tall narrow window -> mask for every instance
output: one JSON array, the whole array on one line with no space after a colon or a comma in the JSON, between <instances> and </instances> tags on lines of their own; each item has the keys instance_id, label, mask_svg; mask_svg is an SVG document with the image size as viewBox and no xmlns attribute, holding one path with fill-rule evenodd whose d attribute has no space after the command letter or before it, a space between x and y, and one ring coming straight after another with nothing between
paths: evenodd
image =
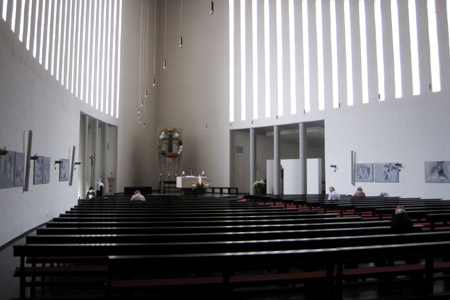
<instances>
[{"instance_id":1,"label":"tall narrow window","mask_svg":"<svg viewBox=\"0 0 450 300\"><path fill-rule=\"evenodd\" d=\"M52 44L51 63L51 68L50 66L51 72L51 76L54 76L55 64L55 59L56 43L56 39L57 33L56 35L57 21L58 12L57 14L58 2L60 6L61 5L61 1L54 1L53 7L53 14L52 18L53 20L52 39Z\"/></svg>"},{"instance_id":2,"label":"tall narrow window","mask_svg":"<svg viewBox=\"0 0 450 300\"><path fill-rule=\"evenodd\" d=\"M111 116L114 116L114 95L115 95L114 91L116 75L116 63L117 59L116 54L116 49L120 46L116 44L117 28L117 1L114 1L114 9L113 16L114 14L113 23L113 42L112 63L112 68L111 99ZM155 14L156 12L156 0L155 2ZM154 62L154 67L155 69L156 65ZM155 20L156 22L156 18L155 16Z\"/></svg>"},{"instance_id":3,"label":"tall narrow window","mask_svg":"<svg viewBox=\"0 0 450 300\"><path fill-rule=\"evenodd\" d=\"M26 1L24 0L22 0L21 3L20 21L19 34L19 41L22 42L23 42L24 23L25 13L25 7Z\"/></svg>"},{"instance_id":4,"label":"tall narrow window","mask_svg":"<svg viewBox=\"0 0 450 300\"><path fill-rule=\"evenodd\" d=\"M14 33L15 32L16 22L16 16L17 4L17 0L13 0L12 12L11 19L11 29Z\"/></svg>"},{"instance_id":5,"label":"tall narrow window","mask_svg":"<svg viewBox=\"0 0 450 300\"><path fill-rule=\"evenodd\" d=\"M419 63L418 46L417 19L416 10L416 0L408 0L409 25L410 36L411 58L412 77L412 81L413 95L420 95L421 91L420 82ZM447 0L448 2L449 4L450 0Z\"/></svg>"},{"instance_id":6,"label":"tall narrow window","mask_svg":"<svg viewBox=\"0 0 450 300\"><path fill-rule=\"evenodd\" d=\"M69 15L68 26L66 29L68 31L67 42L67 48L66 71L66 89L69 89L69 77L71 69L70 58L71 49L72 49L71 45L72 19L72 14L73 0L70 0L69 4L69 8L68 15Z\"/></svg>"},{"instance_id":7,"label":"tall narrow window","mask_svg":"<svg viewBox=\"0 0 450 300\"><path fill-rule=\"evenodd\" d=\"M431 89L433 92L437 92L441 90L439 56L438 34L437 29L437 20L436 13L435 0L427 0L428 24L429 36L430 54L431 76Z\"/></svg>"},{"instance_id":8,"label":"tall narrow window","mask_svg":"<svg viewBox=\"0 0 450 300\"><path fill-rule=\"evenodd\" d=\"M264 44L265 54L264 52L265 58L265 114L266 118L269 118L271 114L271 108L270 110L271 102L271 88L270 86L271 82L270 78L271 74L271 70L270 66L271 62L270 51L270 23L269 0L264 0Z\"/></svg>"},{"instance_id":9,"label":"tall narrow window","mask_svg":"<svg viewBox=\"0 0 450 300\"><path fill-rule=\"evenodd\" d=\"M258 0L252 0L252 52L253 56L252 66L253 90L253 119L258 119L258 103L259 99L258 92L259 87L258 80L258 12L257 14L258 6Z\"/></svg>"},{"instance_id":10,"label":"tall narrow window","mask_svg":"<svg viewBox=\"0 0 450 300\"><path fill-rule=\"evenodd\" d=\"M308 0L302 0L302 14L303 36L303 51L304 73L304 112L310 112L310 81L309 76L310 78L309 53L309 42L308 9Z\"/></svg>"},{"instance_id":11,"label":"tall narrow window","mask_svg":"<svg viewBox=\"0 0 450 300\"><path fill-rule=\"evenodd\" d=\"M399 29L398 12L398 5L397 0L391 0L391 11L392 27L393 43L394 65L395 90L395 98L402 98L402 83L401 60L400 37Z\"/></svg>"},{"instance_id":12,"label":"tall narrow window","mask_svg":"<svg viewBox=\"0 0 450 300\"><path fill-rule=\"evenodd\" d=\"M107 74L106 83L106 99L105 97L106 104L106 109L105 111L107 115L109 113L110 93L110 75L111 55L111 51L107 51L107 65L106 76ZM108 49L112 49L111 42L111 33L112 35L111 28L112 27L111 22L112 6L111 2L108 2L108 29L107 36L108 40L107 43L107 47Z\"/></svg>"},{"instance_id":13,"label":"tall narrow window","mask_svg":"<svg viewBox=\"0 0 450 300\"><path fill-rule=\"evenodd\" d=\"M101 68L101 60L102 62L101 55L101 41L102 31L101 33L102 25L102 14L103 10L102 5L102 1L99 1L99 7L97 12L98 14L98 23L97 34L98 38L97 45L97 55L96 76L95 83L96 91L96 95L95 108L99 110L100 100L100 96L101 82L100 78Z\"/></svg>"},{"instance_id":14,"label":"tall narrow window","mask_svg":"<svg viewBox=\"0 0 450 300\"><path fill-rule=\"evenodd\" d=\"M330 20L331 42L331 51L332 71L332 75L333 97L333 108L339 108L339 93L338 72L338 61L337 56L338 58L337 51L338 51L337 46L337 32L336 9L336 4L335 0L330 0Z\"/></svg>"},{"instance_id":15,"label":"tall narrow window","mask_svg":"<svg viewBox=\"0 0 450 300\"><path fill-rule=\"evenodd\" d=\"M63 38L62 43L63 47L61 59L61 65L62 63L61 70L61 85L65 86L64 85L65 83L65 77L66 79L65 72L65 68L66 52L66 48L67 38L66 34L67 30L67 25L68 7L69 3L67 1L63 4L65 4L64 21L63 32Z\"/></svg>"},{"instance_id":16,"label":"tall narrow window","mask_svg":"<svg viewBox=\"0 0 450 300\"><path fill-rule=\"evenodd\" d=\"M90 97L91 101L91 106L94 106L95 96L95 70L96 52L96 46L98 46L98 42L96 43L97 40L96 37L97 28L96 30L97 22L97 16L98 12L97 7L98 1L94 0L93 21L93 25L92 36L93 34L92 43L92 53L90 56L90 60L92 63L90 81L89 79L91 95Z\"/></svg>"},{"instance_id":17,"label":"tall narrow window","mask_svg":"<svg viewBox=\"0 0 450 300\"><path fill-rule=\"evenodd\" d=\"M316 3L316 28L317 48L317 52L318 74L318 98L319 110L324 110L325 106L324 91L324 76L323 45L323 37L322 14L322 0L316 0L315 5Z\"/></svg>"},{"instance_id":18,"label":"tall narrow window","mask_svg":"<svg viewBox=\"0 0 450 300\"><path fill-rule=\"evenodd\" d=\"M240 52L241 58L241 97L241 120L246 120L246 21L246 0L240 0L240 42L241 54Z\"/></svg>"},{"instance_id":19,"label":"tall narrow window","mask_svg":"<svg viewBox=\"0 0 450 300\"><path fill-rule=\"evenodd\" d=\"M81 33L83 30L82 20L83 10L82 4L83 0L78 0L78 19L77 24L78 22L77 31L77 42L76 57L76 61L75 90L75 96L79 98L79 91L80 71L80 65L81 65L80 61L81 41Z\"/></svg>"},{"instance_id":20,"label":"tall narrow window","mask_svg":"<svg viewBox=\"0 0 450 300\"><path fill-rule=\"evenodd\" d=\"M40 37L39 62L41 64L43 64L43 54L44 44L45 26L45 22L46 0L43 0L42 3L41 20Z\"/></svg>"},{"instance_id":21,"label":"tall narrow window","mask_svg":"<svg viewBox=\"0 0 450 300\"><path fill-rule=\"evenodd\" d=\"M117 78L117 82L120 83L120 77L121 73L120 72L120 64L121 46L120 48L121 42L121 33L122 25L121 27L122 21L122 0L119 0L119 14L118 37L118 41L117 46L118 50L117 67L118 65ZM116 118L119 118L119 112L120 88L120 84L117 84L116 101Z\"/></svg>"},{"instance_id":22,"label":"tall narrow window","mask_svg":"<svg viewBox=\"0 0 450 300\"><path fill-rule=\"evenodd\" d=\"M103 112L105 99L104 100L105 92L105 68L106 52L106 48L107 30L106 32L107 24L107 3L106 1L103 5L103 17L102 24L103 28L102 37L102 53L101 74L101 96L100 111Z\"/></svg>"},{"instance_id":23,"label":"tall narrow window","mask_svg":"<svg viewBox=\"0 0 450 300\"><path fill-rule=\"evenodd\" d=\"M59 5L60 5L59 9L58 34L58 42L57 51L56 70L56 80L59 80L59 69L61 62L60 63L61 51L61 46L62 40L61 42L62 32L62 22L63 4L64 6L65 2L60 2Z\"/></svg>"},{"instance_id":24,"label":"tall narrow window","mask_svg":"<svg viewBox=\"0 0 450 300\"><path fill-rule=\"evenodd\" d=\"M45 61L45 69L47 70L49 69L50 49L51 27L52 7L52 1L50 0L47 2L49 3L48 7L47 20L46 34Z\"/></svg>"},{"instance_id":25,"label":"tall narrow window","mask_svg":"<svg viewBox=\"0 0 450 300\"><path fill-rule=\"evenodd\" d=\"M32 11L32 5L33 1L31 0L29 1L28 12L28 24L26 46L26 48L29 52L30 48L31 33L31 29Z\"/></svg>"},{"instance_id":26,"label":"tall narrow window","mask_svg":"<svg viewBox=\"0 0 450 300\"><path fill-rule=\"evenodd\" d=\"M360 32L361 54L361 65L362 87L362 103L369 103L368 76L368 72L367 49L366 27L366 23L365 0L359 0L359 8L360 28Z\"/></svg>"},{"instance_id":27,"label":"tall narrow window","mask_svg":"<svg viewBox=\"0 0 450 300\"><path fill-rule=\"evenodd\" d=\"M234 56L234 9L234 0L229 0L229 61L229 99L230 110L229 113L229 118L230 122L234 122L234 103L235 99L234 95L235 91L234 84L234 63L235 65Z\"/></svg>"},{"instance_id":28,"label":"tall narrow window","mask_svg":"<svg viewBox=\"0 0 450 300\"><path fill-rule=\"evenodd\" d=\"M381 4L381 0L374 0L375 27L376 35L376 41L377 63L378 89L379 95L379 100L384 102L385 98L385 89L384 66L384 61L383 42L382 23Z\"/></svg>"},{"instance_id":29,"label":"tall narrow window","mask_svg":"<svg viewBox=\"0 0 450 300\"><path fill-rule=\"evenodd\" d=\"M7 14L8 0L3 0L2 15L3 20L6 21L7 21Z\"/></svg>"},{"instance_id":30,"label":"tall narrow window","mask_svg":"<svg viewBox=\"0 0 450 300\"><path fill-rule=\"evenodd\" d=\"M81 77L80 96L80 100L84 100L84 95L85 95L84 91L85 81L85 63L86 43L86 33L88 9L87 4L87 0L84 0L83 11L83 19L82 42L82 46L81 71Z\"/></svg>"},{"instance_id":31,"label":"tall narrow window","mask_svg":"<svg viewBox=\"0 0 450 300\"><path fill-rule=\"evenodd\" d=\"M283 86L284 82L283 75L283 49L282 44L283 46L282 31L282 9L281 0L276 0L276 21L277 43L277 92L278 98L277 96L278 109L277 115L282 117L284 113L283 106L284 99L283 98L283 90L284 90Z\"/></svg>"},{"instance_id":32,"label":"tall narrow window","mask_svg":"<svg viewBox=\"0 0 450 300\"><path fill-rule=\"evenodd\" d=\"M33 57L36 58L37 56L37 36L38 30L39 12L39 8L40 0L36 0L36 4L35 15L34 36L33 43ZM7 3L7 1L3 2L6 3Z\"/></svg>"},{"instance_id":33,"label":"tall narrow window","mask_svg":"<svg viewBox=\"0 0 450 300\"><path fill-rule=\"evenodd\" d=\"M296 114L297 110L296 100L297 96L296 87L296 54L295 31L295 21L294 0L289 0L289 35L290 57L290 76L291 108L291 114Z\"/></svg>"},{"instance_id":34,"label":"tall narrow window","mask_svg":"<svg viewBox=\"0 0 450 300\"><path fill-rule=\"evenodd\" d=\"M77 40L77 33L79 32L78 27L78 17L77 11L78 11L77 7L77 2L81 0L74 0L74 4L73 21L74 19L73 31L72 35L73 35L72 48L72 52L71 73L71 93L74 94L75 90L75 81L76 75L75 71L77 68L78 63L76 63L76 59Z\"/></svg>"},{"instance_id":35,"label":"tall narrow window","mask_svg":"<svg viewBox=\"0 0 450 300\"><path fill-rule=\"evenodd\" d=\"M345 29L345 39L346 61L346 65L347 77L346 75L347 83L347 105L352 106L354 102L353 97L353 72L352 67L353 69L352 60L353 60L352 55L352 48L351 25L351 21L350 0L344 0L344 7Z\"/></svg>"}]
</instances>

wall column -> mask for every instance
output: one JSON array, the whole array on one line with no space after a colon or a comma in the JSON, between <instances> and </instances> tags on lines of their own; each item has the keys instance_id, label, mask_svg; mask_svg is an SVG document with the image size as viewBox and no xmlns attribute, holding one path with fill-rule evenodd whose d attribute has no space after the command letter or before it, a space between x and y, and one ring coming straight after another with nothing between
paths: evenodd
<instances>
[{"instance_id":1,"label":"wall column","mask_svg":"<svg viewBox=\"0 0 450 300\"><path fill-rule=\"evenodd\" d=\"M249 145L250 151L250 195L254 195L255 193L254 189L253 184L256 179L256 132L255 128L250 128L250 147Z\"/></svg>"},{"instance_id":2,"label":"wall column","mask_svg":"<svg viewBox=\"0 0 450 300\"><path fill-rule=\"evenodd\" d=\"M307 146L306 131L306 127L304 123L299 123L299 156L300 164L299 177L299 181L300 193L302 194L306 194L307 192Z\"/></svg>"},{"instance_id":3,"label":"wall column","mask_svg":"<svg viewBox=\"0 0 450 300\"><path fill-rule=\"evenodd\" d=\"M94 157L94 161L92 174L91 181L91 187L92 185L95 189L95 183L97 179L97 168L99 161L99 145L98 140L99 126L99 122L98 120L94 120L94 131L93 133L94 137L93 142L94 140L94 151L93 155Z\"/></svg>"},{"instance_id":4,"label":"wall column","mask_svg":"<svg viewBox=\"0 0 450 300\"><path fill-rule=\"evenodd\" d=\"M275 125L274 128L274 168L273 166L274 174L274 195L280 195L280 188L281 170L280 149L280 129L278 125Z\"/></svg>"},{"instance_id":5,"label":"wall column","mask_svg":"<svg viewBox=\"0 0 450 300\"><path fill-rule=\"evenodd\" d=\"M83 143L82 165L83 169L82 184L82 195L80 196L84 197L84 195L86 195L87 190L87 186L86 186L88 175L90 163L88 156L88 139L89 121L89 117L88 115L84 115L83 120L84 118L84 130L82 139L84 144Z\"/></svg>"}]
</instances>

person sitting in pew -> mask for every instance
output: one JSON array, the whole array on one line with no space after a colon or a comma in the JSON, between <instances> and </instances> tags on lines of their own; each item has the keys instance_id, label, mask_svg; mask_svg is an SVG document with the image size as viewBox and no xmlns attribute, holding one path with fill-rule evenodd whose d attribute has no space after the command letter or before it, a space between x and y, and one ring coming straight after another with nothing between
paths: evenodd
<instances>
[{"instance_id":1,"label":"person sitting in pew","mask_svg":"<svg viewBox=\"0 0 450 300\"><path fill-rule=\"evenodd\" d=\"M358 187L356 192L354 193L353 197L365 197L366 195L362 188L363 187Z\"/></svg>"},{"instance_id":2,"label":"person sitting in pew","mask_svg":"<svg viewBox=\"0 0 450 300\"><path fill-rule=\"evenodd\" d=\"M329 189L330 193L328 199L329 200L340 200L340 194L336 192L334 187L332 185Z\"/></svg>"},{"instance_id":3,"label":"person sitting in pew","mask_svg":"<svg viewBox=\"0 0 450 300\"><path fill-rule=\"evenodd\" d=\"M145 197L141 194L139 190L136 190L130 199L130 201L145 201Z\"/></svg>"},{"instance_id":4,"label":"person sitting in pew","mask_svg":"<svg viewBox=\"0 0 450 300\"><path fill-rule=\"evenodd\" d=\"M396 207L394 215L392 216L391 223L391 227L393 231L397 233L401 233L410 232L412 227L413 227L413 223L407 214L406 211L403 206L400 205Z\"/></svg>"},{"instance_id":5,"label":"person sitting in pew","mask_svg":"<svg viewBox=\"0 0 450 300\"><path fill-rule=\"evenodd\" d=\"M86 199L92 199L96 197L96 192L93 188L92 185L88 190L86 195Z\"/></svg>"}]
</instances>

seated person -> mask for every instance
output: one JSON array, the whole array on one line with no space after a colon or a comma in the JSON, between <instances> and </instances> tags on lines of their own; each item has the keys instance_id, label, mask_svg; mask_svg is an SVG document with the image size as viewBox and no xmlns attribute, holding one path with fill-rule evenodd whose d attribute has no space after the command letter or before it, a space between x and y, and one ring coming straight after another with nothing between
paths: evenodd
<instances>
[{"instance_id":1,"label":"seated person","mask_svg":"<svg viewBox=\"0 0 450 300\"><path fill-rule=\"evenodd\" d=\"M397 233L401 233L410 232L411 228L413 227L413 223L407 214L406 211L403 206L397 206L391 220L391 227L393 231Z\"/></svg>"},{"instance_id":2,"label":"seated person","mask_svg":"<svg viewBox=\"0 0 450 300\"><path fill-rule=\"evenodd\" d=\"M328 199L329 200L340 200L340 194L336 192L334 187L331 186L329 189L330 193Z\"/></svg>"},{"instance_id":3,"label":"seated person","mask_svg":"<svg viewBox=\"0 0 450 300\"><path fill-rule=\"evenodd\" d=\"M130 199L130 201L145 201L145 197L141 194L139 190L136 190Z\"/></svg>"},{"instance_id":4,"label":"seated person","mask_svg":"<svg viewBox=\"0 0 450 300\"><path fill-rule=\"evenodd\" d=\"M358 187L356 192L354 193L353 197L364 197L367 195L362 191L364 190L360 187Z\"/></svg>"},{"instance_id":5,"label":"seated person","mask_svg":"<svg viewBox=\"0 0 450 300\"><path fill-rule=\"evenodd\" d=\"M88 190L86 195L86 199L92 199L96 197L96 192L93 188L92 185Z\"/></svg>"}]
</instances>

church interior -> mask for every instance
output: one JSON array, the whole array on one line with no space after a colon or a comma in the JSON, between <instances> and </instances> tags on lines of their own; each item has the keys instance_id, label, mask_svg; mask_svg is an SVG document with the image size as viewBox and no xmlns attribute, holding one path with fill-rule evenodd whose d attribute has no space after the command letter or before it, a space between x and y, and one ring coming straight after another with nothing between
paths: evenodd
<instances>
[{"instance_id":1,"label":"church interior","mask_svg":"<svg viewBox=\"0 0 450 300\"><path fill-rule=\"evenodd\" d=\"M450 76L450 0L427 0L0 0L0 266L0 300L31 298L42 299L142 299L155 298L222 299L449 299L450 209L450 130L450 87L444 83ZM407 215L412 224L406 232L393 232L393 221L397 214ZM145 201L129 201L137 189ZM335 190L341 200L331 200L331 190ZM355 197L359 187L365 196Z\"/></svg>"}]
</instances>

